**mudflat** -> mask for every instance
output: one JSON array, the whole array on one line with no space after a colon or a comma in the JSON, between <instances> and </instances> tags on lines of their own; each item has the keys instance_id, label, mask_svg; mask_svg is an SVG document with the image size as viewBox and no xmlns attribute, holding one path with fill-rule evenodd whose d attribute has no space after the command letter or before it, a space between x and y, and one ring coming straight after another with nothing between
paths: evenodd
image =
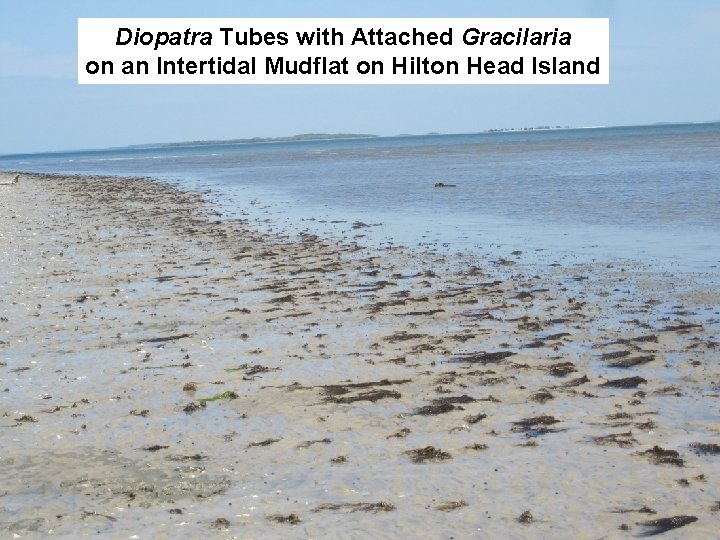
<instances>
[{"instance_id":1,"label":"mudflat","mask_svg":"<svg viewBox=\"0 0 720 540\"><path fill-rule=\"evenodd\" d=\"M203 195L146 179L21 174L19 184L0 185L0 537L218 538L420 537L609 538L662 534L664 538L715 538L720 520L720 380L717 276L663 273L629 261L599 261L595 264L529 265L520 251L505 259L393 247L367 247L352 238L330 239L307 233L292 237L263 233L250 221L221 218Z\"/></svg>"}]
</instances>

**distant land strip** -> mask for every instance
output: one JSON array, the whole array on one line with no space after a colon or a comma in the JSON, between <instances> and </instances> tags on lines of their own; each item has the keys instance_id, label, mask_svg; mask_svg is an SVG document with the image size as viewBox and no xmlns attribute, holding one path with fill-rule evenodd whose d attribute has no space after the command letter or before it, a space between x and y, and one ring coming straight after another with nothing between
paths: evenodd
<instances>
[{"instance_id":1,"label":"distant land strip","mask_svg":"<svg viewBox=\"0 0 720 540\"><path fill-rule=\"evenodd\" d=\"M187 146L224 145L281 142L310 141L322 140L345 139L378 138L378 135L368 134L340 133L332 134L312 133L289 136L275 137L257 137L237 139L221 140L205 140L165 143L145 144L128 146L127 148L147 148Z\"/></svg>"}]
</instances>

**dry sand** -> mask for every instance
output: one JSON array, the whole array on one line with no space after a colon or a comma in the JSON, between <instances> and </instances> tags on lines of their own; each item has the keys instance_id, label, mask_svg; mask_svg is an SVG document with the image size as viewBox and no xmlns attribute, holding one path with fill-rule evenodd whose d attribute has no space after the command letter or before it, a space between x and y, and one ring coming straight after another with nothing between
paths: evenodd
<instances>
[{"instance_id":1,"label":"dry sand","mask_svg":"<svg viewBox=\"0 0 720 540\"><path fill-rule=\"evenodd\" d=\"M249 222L219 219L201 195L142 179L62 177L24 174L18 184L0 188L0 537L210 538L625 538L670 529L662 538L716 538L720 525L720 365L718 361L719 293L711 276L657 274L637 265L600 262L592 266L524 264L521 252L500 260L394 248L376 249L306 234L293 238L262 234ZM641 523L681 516L653 527Z\"/></svg>"}]
</instances>

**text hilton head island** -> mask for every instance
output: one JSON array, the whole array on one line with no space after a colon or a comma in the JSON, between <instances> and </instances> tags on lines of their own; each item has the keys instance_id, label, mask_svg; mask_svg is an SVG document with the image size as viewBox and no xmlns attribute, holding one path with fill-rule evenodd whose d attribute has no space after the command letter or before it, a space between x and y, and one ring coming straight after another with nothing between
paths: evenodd
<instances>
[{"instance_id":1,"label":"text hilton head island","mask_svg":"<svg viewBox=\"0 0 720 540\"><path fill-rule=\"evenodd\" d=\"M255 57L239 59L234 56L230 58L212 57L206 60L187 60L180 58L169 60L162 57L157 57L157 74L162 75L256 75L260 63L266 75L350 75L348 58L335 59L322 56L308 57L300 59L288 59L284 57L266 57L259 62ZM601 69L599 56L588 60L569 60L556 57L542 58L534 56L527 61L522 56L515 59L501 60L485 60L481 57L468 57L462 69L469 75L522 75L528 73L535 75L574 75L583 74L598 75ZM459 75L461 71L460 62L456 60L433 60L427 57L416 57L394 57L388 71L393 75ZM386 67L383 63L376 63L372 68L375 75L385 74ZM367 74L367 68L356 67L360 73Z\"/></svg>"}]
</instances>

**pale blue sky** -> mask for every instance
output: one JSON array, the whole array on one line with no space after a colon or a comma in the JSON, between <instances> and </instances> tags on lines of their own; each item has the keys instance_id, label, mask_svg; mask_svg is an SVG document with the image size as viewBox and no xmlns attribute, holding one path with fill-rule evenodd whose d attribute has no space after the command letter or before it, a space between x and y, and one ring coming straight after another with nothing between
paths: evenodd
<instances>
[{"instance_id":1,"label":"pale blue sky","mask_svg":"<svg viewBox=\"0 0 720 540\"><path fill-rule=\"evenodd\" d=\"M114 146L140 143L287 135L309 132L357 132L387 135L436 131L446 133L470 132L502 127L519 127L549 124L579 126L643 124L666 121L720 121L720 1L716 0L457 0L365 0L361 2L319 1L158 0L99 1L95 0L0 0L0 154ZM610 86L278 86L77 86L76 74L77 17L586 17L610 17Z\"/></svg>"}]
</instances>

